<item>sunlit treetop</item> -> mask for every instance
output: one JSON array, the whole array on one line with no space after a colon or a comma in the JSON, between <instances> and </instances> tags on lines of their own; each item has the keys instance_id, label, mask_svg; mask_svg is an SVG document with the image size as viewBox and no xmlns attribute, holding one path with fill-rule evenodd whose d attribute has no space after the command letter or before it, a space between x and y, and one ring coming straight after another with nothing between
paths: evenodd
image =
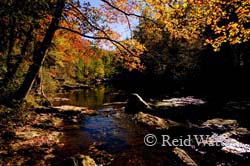
<instances>
[{"instance_id":1,"label":"sunlit treetop","mask_svg":"<svg viewBox=\"0 0 250 166\"><path fill-rule=\"evenodd\" d=\"M146 1L141 1L140 10L147 14L147 17L151 17L152 20L159 20L165 23L165 30L169 31L174 38L183 38L187 39L191 41L190 39L199 39L205 33L206 41L205 39L205 44L211 44L215 51L219 50L223 42L224 43L229 43L233 45L238 43L247 42L250 40L250 19L249 15L250 11L250 0L229 0L225 1L219 0L144 0Z\"/></svg>"}]
</instances>

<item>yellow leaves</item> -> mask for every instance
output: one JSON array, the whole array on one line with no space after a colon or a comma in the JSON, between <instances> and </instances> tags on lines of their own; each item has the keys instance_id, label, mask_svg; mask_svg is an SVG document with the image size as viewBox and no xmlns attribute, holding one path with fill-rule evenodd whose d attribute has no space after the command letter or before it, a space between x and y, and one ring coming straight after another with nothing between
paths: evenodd
<instances>
[{"instance_id":1,"label":"yellow leaves","mask_svg":"<svg viewBox=\"0 0 250 166\"><path fill-rule=\"evenodd\" d=\"M121 44L126 47L126 51L123 47L120 46L118 47L120 51L120 52L117 53L119 58L124 63L126 68L130 70L137 69L137 70L141 70L143 69L143 65L141 64L140 55L144 53L146 50L145 46L136 40L135 39L131 39L129 40L124 40Z\"/></svg>"},{"instance_id":2,"label":"yellow leaves","mask_svg":"<svg viewBox=\"0 0 250 166\"><path fill-rule=\"evenodd\" d=\"M158 12L155 14L156 19L160 19L162 16L162 14Z\"/></svg>"},{"instance_id":3,"label":"yellow leaves","mask_svg":"<svg viewBox=\"0 0 250 166\"><path fill-rule=\"evenodd\" d=\"M250 41L250 39L248 31L244 26L250 19L249 15L250 11L250 4L249 0L233 0L223 1L217 0L213 0L209 2L207 12L208 10L206 24L210 25L211 29L216 36L212 37L212 39L209 39L205 41L207 44L211 44L214 48L215 51L218 51L222 44L222 43L227 42L233 45L238 43ZM226 10L229 9L231 10Z\"/></svg>"},{"instance_id":4,"label":"yellow leaves","mask_svg":"<svg viewBox=\"0 0 250 166\"><path fill-rule=\"evenodd\" d=\"M250 4L249 0L226 0L228 1L220 0L178 0L174 1L168 0L146 0L147 3L150 4L148 10L149 10L153 20L158 20L162 21L165 25L163 30L170 32L170 36L176 38L184 38L188 40L198 39L207 28L210 30L208 36L208 40L204 39L205 44L209 44L213 46L215 50L219 50L222 44L223 43L228 42L231 44L236 44L242 42L250 41L250 36L249 27L245 25L250 25Z\"/></svg>"},{"instance_id":5,"label":"yellow leaves","mask_svg":"<svg viewBox=\"0 0 250 166\"><path fill-rule=\"evenodd\" d=\"M209 26L212 22L212 19L210 18L207 19L207 23Z\"/></svg>"},{"instance_id":6,"label":"yellow leaves","mask_svg":"<svg viewBox=\"0 0 250 166\"><path fill-rule=\"evenodd\" d=\"M179 9L180 7L179 3L178 5L177 3L175 6L176 9Z\"/></svg>"},{"instance_id":7,"label":"yellow leaves","mask_svg":"<svg viewBox=\"0 0 250 166\"><path fill-rule=\"evenodd\" d=\"M185 1L183 4L184 9L185 7L186 9L188 5Z\"/></svg>"}]
</instances>

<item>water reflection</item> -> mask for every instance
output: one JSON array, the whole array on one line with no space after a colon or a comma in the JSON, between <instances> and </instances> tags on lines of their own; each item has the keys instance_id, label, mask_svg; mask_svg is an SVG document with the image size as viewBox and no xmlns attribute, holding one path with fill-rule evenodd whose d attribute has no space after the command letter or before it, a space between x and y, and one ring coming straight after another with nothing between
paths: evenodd
<instances>
[{"instance_id":1,"label":"water reflection","mask_svg":"<svg viewBox=\"0 0 250 166\"><path fill-rule=\"evenodd\" d=\"M69 101L63 101L55 103L57 105L61 105L65 104L70 105L87 107L92 109L96 109L100 114L96 116L87 117L82 121L81 126L81 136L86 138L82 139L88 142L98 142L98 149L107 151L109 153L116 153L127 148L135 143L137 144L138 142L143 143L142 134L143 134L142 130L139 130L131 119L132 119L132 115L128 115L121 111L121 105L112 106L105 106L102 104L107 103L118 102L125 101L125 96L112 88L107 86L101 86L91 89L86 89L68 92L59 96L60 97L69 99Z\"/></svg>"},{"instance_id":2,"label":"water reflection","mask_svg":"<svg viewBox=\"0 0 250 166\"><path fill-rule=\"evenodd\" d=\"M67 105L82 106L97 109L101 107L105 103L109 103L114 101L121 100L121 94L117 93L112 89L112 87L101 85L103 86L94 87L96 88L78 90L72 91L58 95L61 97L69 99L69 101L57 101L53 103L56 105Z\"/></svg>"}]
</instances>

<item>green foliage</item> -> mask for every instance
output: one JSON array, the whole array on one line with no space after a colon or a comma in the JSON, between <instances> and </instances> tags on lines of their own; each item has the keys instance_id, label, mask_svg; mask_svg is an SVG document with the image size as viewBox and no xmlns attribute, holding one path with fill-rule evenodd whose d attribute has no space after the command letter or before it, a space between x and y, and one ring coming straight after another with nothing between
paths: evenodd
<instances>
[{"instance_id":1,"label":"green foliage","mask_svg":"<svg viewBox=\"0 0 250 166\"><path fill-rule=\"evenodd\" d=\"M112 54L105 54L101 56L103 57L101 58L99 58L91 57L89 63L85 62L81 59L78 59L76 62L76 80L82 82L88 82L92 80L99 79L101 79L110 77L115 74L115 72L114 59Z\"/></svg>"},{"instance_id":2,"label":"green foliage","mask_svg":"<svg viewBox=\"0 0 250 166\"><path fill-rule=\"evenodd\" d=\"M108 78L116 74L116 61L113 54L111 53L109 53L102 57L103 65L104 65L104 69L105 77Z\"/></svg>"}]
</instances>

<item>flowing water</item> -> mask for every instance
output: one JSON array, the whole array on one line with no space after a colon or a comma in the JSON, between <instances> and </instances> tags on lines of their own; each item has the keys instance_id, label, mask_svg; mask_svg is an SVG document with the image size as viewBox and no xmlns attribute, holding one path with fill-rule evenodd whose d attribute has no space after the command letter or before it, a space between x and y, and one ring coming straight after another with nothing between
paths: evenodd
<instances>
[{"instance_id":1,"label":"flowing water","mask_svg":"<svg viewBox=\"0 0 250 166\"><path fill-rule=\"evenodd\" d=\"M110 158L104 160L111 160L109 159L119 158L119 163L124 162L124 163L128 162L129 157L130 153L134 155L140 151L142 157L144 155L148 156L150 153L148 151L146 155L144 150L137 150L138 152L134 153L135 149L144 148L143 137L148 132L144 129L136 125L132 120L133 115L128 114L124 113L124 104L116 104L112 105L112 103L117 102L125 102L127 98L121 91L114 90L113 88L102 86L95 88L91 89L87 89L72 91L59 95L59 97L68 98L70 101L57 102L54 104L59 105L70 105L87 107L90 109L94 109L98 111L100 115L90 116L83 119L81 125L80 130L74 130L70 132L62 138L66 148L63 152L65 156L66 156L82 151L88 154L90 150L88 149L93 146L101 153L107 153L112 155L112 157L108 156ZM136 158L137 162L142 162L137 159ZM146 156L144 160L148 160ZM99 154L104 155L104 159L106 154ZM121 161L120 158L124 158Z\"/></svg>"},{"instance_id":2,"label":"flowing water","mask_svg":"<svg viewBox=\"0 0 250 166\"><path fill-rule=\"evenodd\" d=\"M115 90L109 87L102 86L95 88L72 91L59 95L59 97L69 98L69 101L59 102L55 104L60 105L65 104L70 105L87 107L98 111L100 115L89 116L82 120L80 127L80 129L75 129L64 135L62 139L66 148L62 151L62 157L70 156L80 152L91 156L98 162L104 165L176 165L180 165L176 158L172 157L169 151L171 151L172 147L163 147L159 145L152 147L147 147L144 143L144 136L151 132L146 129L136 124L132 119L133 115L124 113L124 105L109 104L115 102L122 102L126 101L127 97L122 91ZM217 156L213 153L208 155L204 155L194 150L188 152L193 159L201 163L202 157L208 157L206 162L202 162L209 165L219 165L221 163L227 163L227 158L225 161L225 155ZM237 165L237 162L231 161L231 165ZM216 164L216 160L222 160L220 161ZM248 158L247 163L248 165Z\"/></svg>"}]
</instances>

